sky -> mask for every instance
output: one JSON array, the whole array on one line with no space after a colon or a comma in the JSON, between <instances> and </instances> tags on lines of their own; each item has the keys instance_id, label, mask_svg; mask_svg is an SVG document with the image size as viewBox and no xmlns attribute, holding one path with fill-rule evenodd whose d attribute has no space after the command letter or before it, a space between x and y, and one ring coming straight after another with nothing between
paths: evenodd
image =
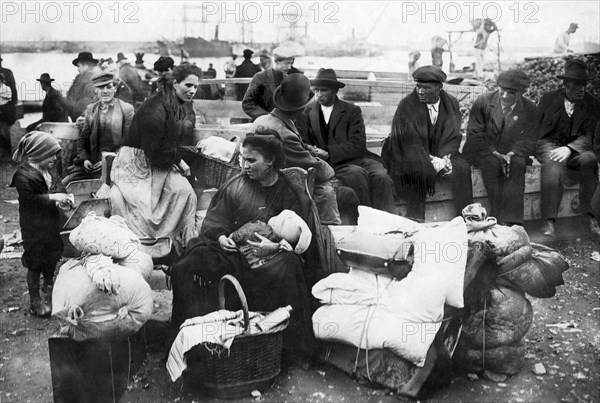
<instances>
[{"instance_id":1,"label":"sky","mask_svg":"<svg viewBox=\"0 0 600 403\"><path fill-rule=\"evenodd\" d=\"M600 41L600 2L594 0L572 1L286 1L200 1L193 2L159 1L0 1L0 41L30 40L119 41L152 41L163 38L175 39L184 35L214 37L215 24L219 24L220 39L239 41L276 42L290 30L290 23L295 22L299 33L306 31L313 40L326 43L337 43L353 35L371 43L385 45L415 45L427 43L434 34L446 37L447 30L469 30L472 18L490 17L499 26L504 49L526 46L548 46L572 22L577 22L581 28L572 37L572 46L585 40Z\"/></svg>"}]
</instances>

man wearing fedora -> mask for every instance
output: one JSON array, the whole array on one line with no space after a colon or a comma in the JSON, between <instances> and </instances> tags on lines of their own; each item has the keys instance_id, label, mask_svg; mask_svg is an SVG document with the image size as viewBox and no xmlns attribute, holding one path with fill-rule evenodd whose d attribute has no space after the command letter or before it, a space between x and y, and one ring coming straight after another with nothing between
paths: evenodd
<instances>
[{"instance_id":1,"label":"man wearing fedora","mask_svg":"<svg viewBox=\"0 0 600 403\"><path fill-rule=\"evenodd\" d=\"M392 122L391 134L384 143L382 156L394 183L397 195L405 198L408 204L407 217L420 220L425 219L425 196L434 194L436 182L442 178L448 179L452 184L454 206L456 215L460 215L464 207L472 203L472 186L470 166L458 151L462 137L460 132L461 118L458 100L443 90L443 83L446 79L446 74L437 66L422 66L414 72L413 77L416 83L414 91L400 101Z\"/></svg>"},{"instance_id":2,"label":"man wearing fedora","mask_svg":"<svg viewBox=\"0 0 600 403\"><path fill-rule=\"evenodd\" d=\"M295 53L293 49L283 46L274 49L273 54L274 62L273 66L254 75L242 101L242 108L247 115L254 120L260 116L266 115L274 109L273 95L275 90L282 82L284 77L288 75L293 63L295 59Z\"/></svg>"},{"instance_id":3,"label":"man wearing fedora","mask_svg":"<svg viewBox=\"0 0 600 403\"><path fill-rule=\"evenodd\" d=\"M240 65L236 67L235 72L233 76L235 78L251 78L257 73L261 71L260 65L254 64L251 60L252 56L254 52L250 49L244 49L243 53L244 61ZM249 85L247 84L236 84L237 101L243 100L244 96Z\"/></svg>"},{"instance_id":4,"label":"man wearing fedora","mask_svg":"<svg viewBox=\"0 0 600 403\"><path fill-rule=\"evenodd\" d=\"M562 54L569 52L574 52L569 48L570 38L571 34L575 33L578 28L578 23L570 23L569 28L565 31L560 33L555 42L554 49L554 53Z\"/></svg>"},{"instance_id":5,"label":"man wearing fedora","mask_svg":"<svg viewBox=\"0 0 600 403\"><path fill-rule=\"evenodd\" d=\"M529 77L522 70L508 70L499 75L497 83L500 88L479 96L471 108L467 130L467 138L462 153L467 161L481 170L488 198L489 215L506 225L512 224L523 225L524 219L524 203L525 171L529 156L534 155L537 136L537 110L534 102L524 97L523 93L530 83Z\"/></svg>"},{"instance_id":6,"label":"man wearing fedora","mask_svg":"<svg viewBox=\"0 0 600 403\"><path fill-rule=\"evenodd\" d=\"M563 193L563 184L565 180L579 182L579 198L581 213L588 216L590 229L594 235L600 236L600 229L589 204L598 183L597 173L597 163L592 144L594 132L600 116L600 102L585 90L589 81L595 78L596 73L589 70L585 62L575 59L566 62L563 74L556 77L563 80L563 88L543 94L538 104L539 126L539 138L537 145L536 157L542 165L541 184L541 209L542 217L545 221L542 227L542 234L553 237L555 233L554 223L557 216Z\"/></svg>"},{"instance_id":7,"label":"man wearing fedora","mask_svg":"<svg viewBox=\"0 0 600 403\"><path fill-rule=\"evenodd\" d=\"M68 122L68 115L64 99L61 93L50 84L55 80L47 73L42 73L39 79L35 79L39 81L42 89L46 94L42 106L42 118L39 120L27 126L27 132L33 131L38 125L44 122Z\"/></svg>"},{"instance_id":8,"label":"man wearing fedora","mask_svg":"<svg viewBox=\"0 0 600 403\"><path fill-rule=\"evenodd\" d=\"M340 214L336 197L336 192L332 182L335 172L329 164L320 158L313 155L302 140L294 122L311 100L310 82L304 75L294 74L284 78L280 86L275 89L273 96L275 108L271 113L258 117L251 126L252 133L258 128L263 127L275 130L281 135L284 145L286 160L285 167L300 167L305 169L316 168L316 177L314 189L314 198L321 220L323 224L341 224Z\"/></svg>"},{"instance_id":9,"label":"man wearing fedora","mask_svg":"<svg viewBox=\"0 0 600 403\"><path fill-rule=\"evenodd\" d=\"M147 95L144 90L142 80L136 68L132 66L122 52L119 52L117 56L117 64L119 67L119 72L118 74L121 80L131 89L133 96L133 100L134 104L143 102Z\"/></svg>"},{"instance_id":10,"label":"man wearing fedora","mask_svg":"<svg viewBox=\"0 0 600 403\"><path fill-rule=\"evenodd\" d=\"M92 81L98 101L87 106L85 110L83 128L80 132L77 144L77 156L72 166L67 169L68 175L62 180L65 186L72 181L77 180L100 178L101 170L102 152L116 152L120 146L122 138L128 133L134 114L133 106L115 98L115 89L114 74L104 71L94 75Z\"/></svg>"},{"instance_id":11,"label":"man wearing fedora","mask_svg":"<svg viewBox=\"0 0 600 403\"><path fill-rule=\"evenodd\" d=\"M12 162L12 152L10 128L15 123L17 116L16 104L18 99L17 90L13 73L10 69L2 67L2 59L0 56L0 75L2 83L10 89L10 99L0 105L0 161L7 161Z\"/></svg>"},{"instance_id":12,"label":"man wearing fedora","mask_svg":"<svg viewBox=\"0 0 600 403\"><path fill-rule=\"evenodd\" d=\"M304 112L305 124L298 126L306 128L300 130L303 137L315 155L325 160L334 168L337 178L346 186L354 190L361 204L395 214L395 207L393 195L393 183L379 156L367 150L366 145L366 132L360 107L339 99L337 95L339 89L345 87L344 83L338 81L334 70L321 68L318 72L316 78L310 81L316 100L307 106Z\"/></svg>"},{"instance_id":13,"label":"man wearing fedora","mask_svg":"<svg viewBox=\"0 0 600 403\"><path fill-rule=\"evenodd\" d=\"M88 52L80 52L77 58L72 61L72 64L77 67L78 73L71 86L67 92L66 99L69 106L69 116L74 123L78 117L82 116L84 111L87 106L95 101L94 85L90 81L94 73L94 68L98 65L98 60L93 57L92 53Z\"/></svg>"}]
</instances>

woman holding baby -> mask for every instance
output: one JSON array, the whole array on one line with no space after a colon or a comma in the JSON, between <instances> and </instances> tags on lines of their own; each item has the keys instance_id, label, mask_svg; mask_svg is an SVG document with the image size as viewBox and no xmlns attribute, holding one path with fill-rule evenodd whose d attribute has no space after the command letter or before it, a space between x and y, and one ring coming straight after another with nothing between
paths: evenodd
<instances>
[{"instance_id":1,"label":"woman holding baby","mask_svg":"<svg viewBox=\"0 0 600 403\"><path fill-rule=\"evenodd\" d=\"M281 138L277 132L267 129L247 134L242 143L241 154L242 173L231 179L221 187L213 198L201 228L201 234L190 242L181 260L171 268L173 291L172 327L174 331L188 318L200 316L219 309L217 287L220 278L226 274L232 274L239 280L247 298L250 309L254 311L271 311L290 304L293 308L289 325L283 335L284 359L297 363L304 363L311 359L314 346L308 291L304 275L304 262L299 254L305 251L311 238L306 238L307 227L295 237L286 235L295 231L285 231L288 220L282 225L282 216L303 216L300 199L280 169L285 165L285 155ZM234 305L230 308L237 309L237 297L227 295L226 302Z\"/></svg>"}]
</instances>

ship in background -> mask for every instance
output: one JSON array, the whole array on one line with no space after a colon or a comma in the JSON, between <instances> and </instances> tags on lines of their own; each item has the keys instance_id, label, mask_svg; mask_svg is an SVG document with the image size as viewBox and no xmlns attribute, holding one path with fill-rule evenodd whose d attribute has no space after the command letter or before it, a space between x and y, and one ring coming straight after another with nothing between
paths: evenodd
<instances>
[{"instance_id":1,"label":"ship in background","mask_svg":"<svg viewBox=\"0 0 600 403\"><path fill-rule=\"evenodd\" d=\"M255 28L260 29L268 28L268 26L241 21L237 30L238 39L229 41L219 39L219 22L211 22L200 17L206 13L205 5L191 5L185 1L183 5L183 19L181 20L183 31L183 38L175 41L163 39L157 42L160 55L170 55L179 56L184 54L188 57L196 58L209 57L227 57L233 54L241 55L244 48L250 48L257 53L264 51L270 53L275 47L285 45L296 49L297 56L346 57L370 57L379 56L383 54L379 46L368 43L366 39L357 38L353 28L350 37L336 44L327 44L316 41L309 36L309 25L303 16L285 15L279 15L276 24L276 31L273 35L273 41L265 42L254 41ZM189 29L192 25L196 28L200 26L204 32L208 29L213 32L205 32L200 36L189 35ZM367 36L372 32L378 21L376 21ZM205 38L214 33L210 40ZM262 33L262 37L268 36Z\"/></svg>"}]
</instances>

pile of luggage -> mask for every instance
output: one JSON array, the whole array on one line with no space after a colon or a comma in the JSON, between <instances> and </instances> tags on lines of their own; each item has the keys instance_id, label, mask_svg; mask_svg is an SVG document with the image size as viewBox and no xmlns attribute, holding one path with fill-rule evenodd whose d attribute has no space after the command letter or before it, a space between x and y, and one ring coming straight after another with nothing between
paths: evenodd
<instances>
[{"instance_id":1,"label":"pile of luggage","mask_svg":"<svg viewBox=\"0 0 600 403\"><path fill-rule=\"evenodd\" d=\"M153 267L152 258L140 250L140 240L126 225L122 217L114 216L108 218L96 216L92 211L69 235L70 242L81 253L80 257L71 259L61 266L53 291L52 315L58 319L61 326L59 333L77 341L92 340L111 340L127 338L137 332L146 322L152 313L153 303L151 289L147 282L152 274Z\"/></svg>"}]
</instances>

